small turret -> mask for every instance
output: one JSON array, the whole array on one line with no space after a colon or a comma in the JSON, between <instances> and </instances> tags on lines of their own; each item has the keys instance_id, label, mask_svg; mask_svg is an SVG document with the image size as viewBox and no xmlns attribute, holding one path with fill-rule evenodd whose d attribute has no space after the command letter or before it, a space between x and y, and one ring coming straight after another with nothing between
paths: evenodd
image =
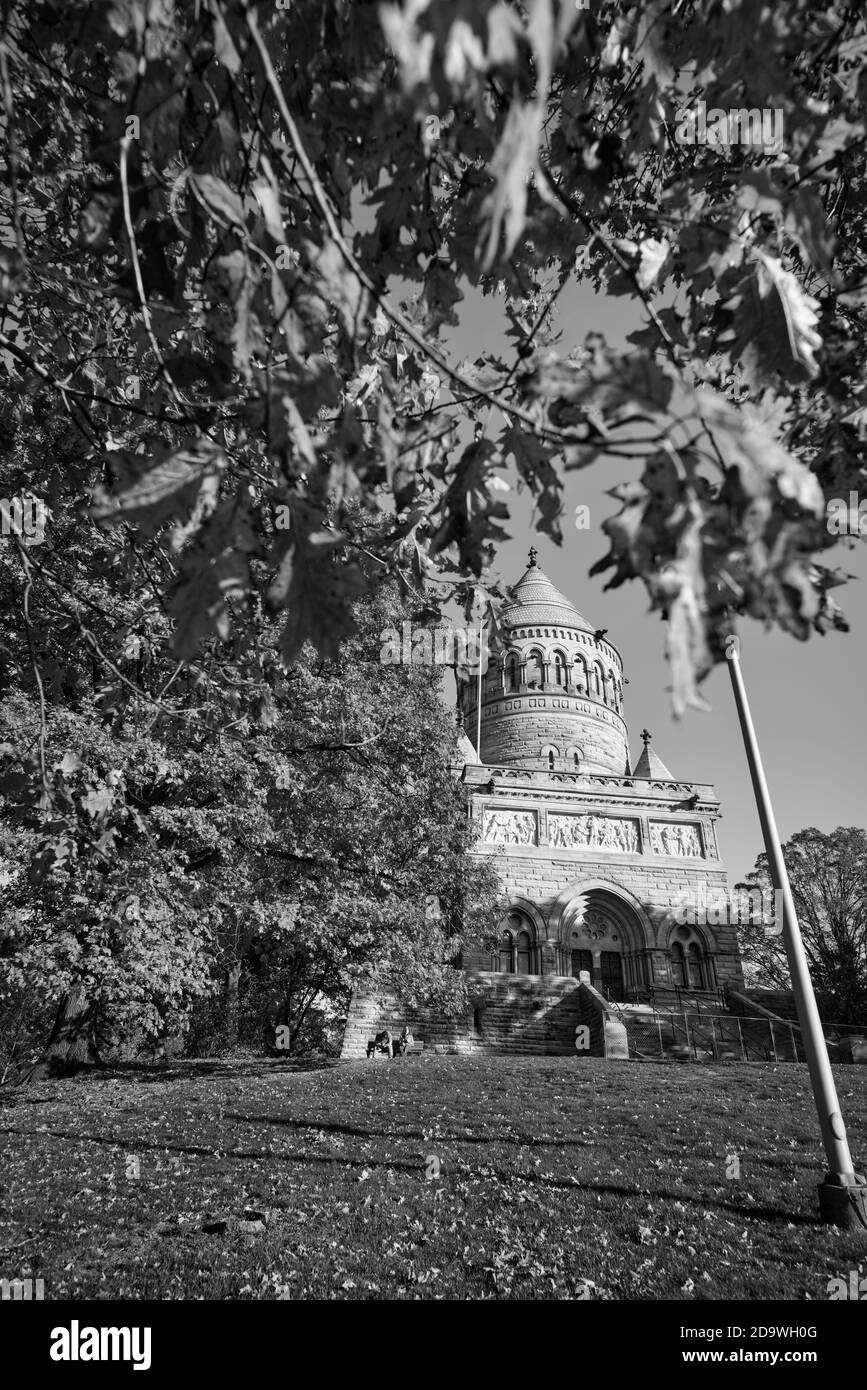
<instances>
[{"instance_id":1,"label":"small turret","mask_svg":"<svg viewBox=\"0 0 867 1390\"><path fill-rule=\"evenodd\" d=\"M641 734L644 747L633 774L634 778L654 780L674 780L671 774L657 754L650 747L651 735L645 728Z\"/></svg>"}]
</instances>

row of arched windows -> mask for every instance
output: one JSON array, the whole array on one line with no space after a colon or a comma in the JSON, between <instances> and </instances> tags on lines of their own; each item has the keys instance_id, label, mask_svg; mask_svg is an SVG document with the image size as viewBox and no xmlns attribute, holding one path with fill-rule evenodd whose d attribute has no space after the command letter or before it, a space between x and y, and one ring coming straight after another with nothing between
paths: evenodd
<instances>
[{"instance_id":1,"label":"row of arched windows","mask_svg":"<svg viewBox=\"0 0 867 1390\"><path fill-rule=\"evenodd\" d=\"M541 760L546 763L549 770L553 771L555 767L577 772L580 768L581 761L583 757L583 749L571 744L566 750L561 763L561 755L557 745L547 744L542 747L540 751Z\"/></svg>"},{"instance_id":2,"label":"row of arched windows","mask_svg":"<svg viewBox=\"0 0 867 1390\"><path fill-rule=\"evenodd\" d=\"M707 964L700 946L694 941L685 948L679 941L672 945L671 957L673 982L684 990L703 990L709 988ZM502 930L498 945L497 966L500 973L533 974L533 948L530 933L526 930L514 931ZM601 958L602 979L607 988L622 991L622 962L618 952L603 952ZM592 956L589 950L572 950L571 957L572 972L577 978L581 970L592 971Z\"/></svg>"},{"instance_id":3,"label":"row of arched windows","mask_svg":"<svg viewBox=\"0 0 867 1390\"><path fill-rule=\"evenodd\" d=\"M605 667L601 661L590 661L581 654L576 654L571 663L564 652L556 649L548 662L540 648L533 648L523 659L519 653L512 652L506 656L504 666L505 686L507 691L517 691L523 686L541 688L547 684L566 689L573 689L577 693L606 704L618 711L622 711L622 682L612 669Z\"/></svg>"},{"instance_id":4,"label":"row of arched windows","mask_svg":"<svg viewBox=\"0 0 867 1390\"><path fill-rule=\"evenodd\" d=\"M705 989L713 988L714 984L712 967L704 944L695 931L684 925L679 925L674 930L670 953L671 971L674 984L684 990Z\"/></svg>"},{"instance_id":5,"label":"row of arched windows","mask_svg":"<svg viewBox=\"0 0 867 1390\"><path fill-rule=\"evenodd\" d=\"M525 917L517 912L511 912L502 924L492 952L492 968L500 973L529 975L541 968L537 959L532 930ZM704 945L694 935L680 928L677 934L682 938L672 941L670 954L673 984L687 991L713 989L714 975L711 960ZM610 997L621 997L623 990L623 960L620 951L600 952L600 980ZM577 978L581 971L593 972L592 952L586 948L574 948L570 955L571 972Z\"/></svg>"}]
</instances>

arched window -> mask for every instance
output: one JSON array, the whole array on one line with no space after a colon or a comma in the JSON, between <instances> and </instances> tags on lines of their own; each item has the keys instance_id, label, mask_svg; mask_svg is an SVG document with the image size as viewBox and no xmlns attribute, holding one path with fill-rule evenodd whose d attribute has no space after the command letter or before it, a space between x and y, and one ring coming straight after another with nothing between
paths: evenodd
<instances>
[{"instance_id":1,"label":"arched window","mask_svg":"<svg viewBox=\"0 0 867 1390\"><path fill-rule=\"evenodd\" d=\"M540 758L546 763L549 771L553 771L560 758L560 752L557 746L551 744L542 746L540 753Z\"/></svg>"},{"instance_id":2,"label":"arched window","mask_svg":"<svg viewBox=\"0 0 867 1390\"><path fill-rule=\"evenodd\" d=\"M671 951L672 972L675 985L685 990L702 990L709 987L709 982L713 977L705 945L696 931L682 925L676 928L677 939L672 942Z\"/></svg>"},{"instance_id":3,"label":"arched window","mask_svg":"<svg viewBox=\"0 0 867 1390\"><path fill-rule=\"evenodd\" d=\"M531 940L529 934L525 929L518 934L517 941L517 973L526 975L531 973Z\"/></svg>"},{"instance_id":4,"label":"arched window","mask_svg":"<svg viewBox=\"0 0 867 1390\"><path fill-rule=\"evenodd\" d=\"M586 664L584 660L581 656L576 656L574 677L577 688L579 694L589 694L588 673Z\"/></svg>"},{"instance_id":5,"label":"arched window","mask_svg":"<svg viewBox=\"0 0 867 1390\"><path fill-rule=\"evenodd\" d=\"M600 702L604 702L605 698L605 688L604 671L600 663L596 663L593 668L595 692L596 697Z\"/></svg>"},{"instance_id":6,"label":"arched window","mask_svg":"<svg viewBox=\"0 0 867 1390\"><path fill-rule=\"evenodd\" d=\"M501 921L500 929L493 968L502 973L515 973L528 974L532 973L533 948L533 931L524 914L518 911L510 911Z\"/></svg>"},{"instance_id":7,"label":"arched window","mask_svg":"<svg viewBox=\"0 0 867 1390\"><path fill-rule=\"evenodd\" d=\"M537 650L533 650L530 654L527 663L527 672L526 679L528 685L536 684L537 688L542 686L544 679L544 669L542 653Z\"/></svg>"},{"instance_id":8,"label":"arched window","mask_svg":"<svg viewBox=\"0 0 867 1390\"><path fill-rule=\"evenodd\" d=\"M583 757L583 750L575 745L571 745L566 748L564 757L565 761L565 766L572 771L578 771Z\"/></svg>"},{"instance_id":9,"label":"arched window","mask_svg":"<svg viewBox=\"0 0 867 1390\"><path fill-rule=\"evenodd\" d=\"M680 942L675 942L672 947L671 957L672 965L672 971L674 984L682 988L687 988L687 980L685 956L683 947Z\"/></svg>"},{"instance_id":10,"label":"arched window","mask_svg":"<svg viewBox=\"0 0 867 1390\"><path fill-rule=\"evenodd\" d=\"M556 685L561 686L565 686L566 682L566 668L565 659L562 652L555 651L553 660L554 662L554 680Z\"/></svg>"},{"instance_id":11,"label":"arched window","mask_svg":"<svg viewBox=\"0 0 867 1390\"><path fill-rule=\"evenodd\" d=\"M517 656L513 654L509 656L506 665L507 686L510 690L514 691L519 688L519 669Z\"/></svg>"},{"instance_id":12,"label":"arched window","mask_svg":"<svg viewBox=\"0 0 867 1390\"><path fill-rule=\"evenodd\" d=\"M513 965L513 956L512 945L513 941L512 934L505 930L501 935L499 947L498 960L498 967L500 972L507 973L512 973Z\"/></svg>"},{"instance_id":13,"label":"arched window","mask_svg":"<svg viewBox=\"0 0 867 1390\"><path fill-rule=\"evenodd\" d=\"M687 954L687 972L689 989L704 989L704 975L700 949L697 943L693 941L688 947Z\"/></svg>"}]
</instances>

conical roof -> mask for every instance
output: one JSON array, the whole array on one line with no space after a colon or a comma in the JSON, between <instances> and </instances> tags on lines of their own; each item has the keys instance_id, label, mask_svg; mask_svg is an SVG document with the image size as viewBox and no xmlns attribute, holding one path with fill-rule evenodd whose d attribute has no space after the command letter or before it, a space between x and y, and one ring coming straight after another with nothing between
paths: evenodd
<instances>
[{"instance_id":1,"label":"conical roof","mask_svg":"<svg viewBox=\"0 0 867 1390\"><path fill-rule=\"evenodd\" d=\"M648 738L636 767L632 775L635 778L659 780L674 780L669 770L651 747Z\"/></svg>"},{"instance_id":2,"label":"conical roof","mask_svg":"<svg viewBox=\"0 0 867 1390\"><path fill-rule=\"evenodd\" d=\"M465 764L474 765L478 765L480 761L476 750L465 731L460 729L457 740L457 748L459 757Z\"/></svg>"},{"instance_id":3,"label":"conical roof","mask_svg":"<svg viewBox=\"0 0 867 1390\"><path fill-rule=\"evenodd\" d=\"M464 714L459 706L456 711L457 733L457 751L459 758L467 765L477 765L481 762L476 748L469 738L464 725Z\"/></svg>"},{"instance_id":4,"label":"conical roof","mask_svg":"<svg viewBox=\"0 0 867 1390\"><path fill-rule=\"evenodd\" d=\"M594 632L594 628L556 587L535 562L531 562L514 589L514 597L500 612L499 621L503 626L511 628L526 625L551 625L570 628L586 632Z\"/></svg>"}]
</instances>

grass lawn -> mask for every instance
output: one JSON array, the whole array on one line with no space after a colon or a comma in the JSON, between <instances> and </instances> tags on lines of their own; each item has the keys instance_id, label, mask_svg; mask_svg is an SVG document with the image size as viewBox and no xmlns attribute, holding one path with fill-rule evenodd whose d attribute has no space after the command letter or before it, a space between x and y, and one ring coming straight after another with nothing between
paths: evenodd
<instances>
[{"instance_id":1,"label":"grass lawn","mask_svg":"<svg viewBox=\"0 0 867 1390\"><path fill-rule=\"evenodd\" d=\"M818 1225L816 1187L825 1169L805 1066L763 1064L705 1066L617 1063L586 1059L442 1057L304 1067L285 1062L197 1062L0 1091L0 1277L44 1277L46 1298L258 1299L289 1298L521 1298L825 1300L828 1279L867 1269L863 1238ZM835 1068L856 1165L867 1161L867 1067Z\"/></svg>"}]
</instances>

